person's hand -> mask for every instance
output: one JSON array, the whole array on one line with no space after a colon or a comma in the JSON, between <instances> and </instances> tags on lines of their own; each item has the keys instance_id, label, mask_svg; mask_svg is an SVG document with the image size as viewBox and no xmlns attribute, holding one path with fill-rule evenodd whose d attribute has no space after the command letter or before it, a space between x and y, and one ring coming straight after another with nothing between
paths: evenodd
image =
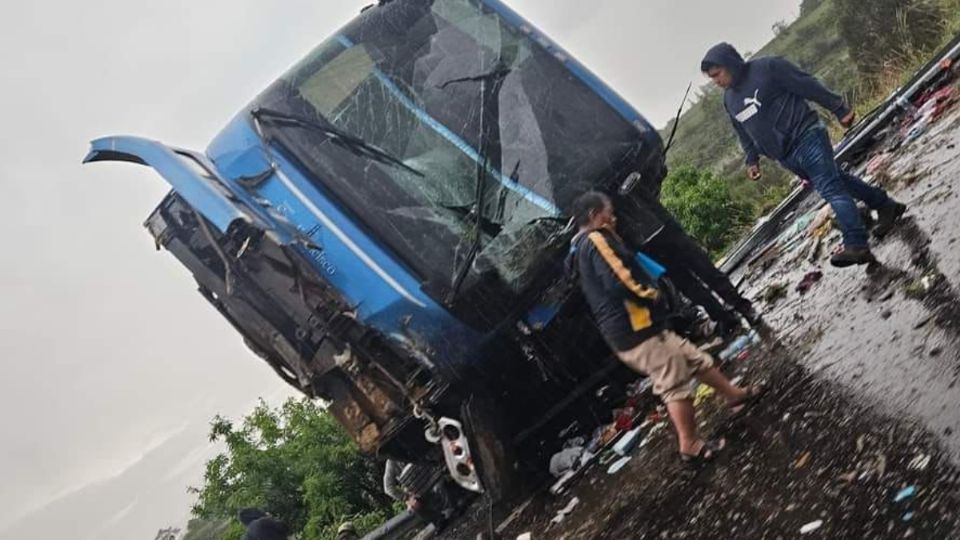
<instances>
[{"instance_id":1,"label":"person's hand","mask_svg":"<svg viewBox=\"0 0 960 540\"><path fill-rule=\"evenodd\" d=\"M840 123L842 127L846 128L850 128L853 124L856 118L855 112L851 110L847 115L840 119Z\"/></svg>"},{"instance_id":2,"label":"person's hand","mask_svg":"<svg viewBox=\"0 0 960 540\"><path fill-rule=\"evenodd\" d=\"M407 499L406 504L408 509L413 511L417 511L421 507L421 503L418 498L412 496Z\"/></svg>"},{"instance_id":3,"label":"person's hand","mask_svg":"<svg viewBox=\"0 0 960 540\"><path fill-rule=\"evenodd\" d=\"M757 164L747 166L747 174L749 179L755 181L760 180L762 173L758 164Z\"/></svg>"}]
</instances>

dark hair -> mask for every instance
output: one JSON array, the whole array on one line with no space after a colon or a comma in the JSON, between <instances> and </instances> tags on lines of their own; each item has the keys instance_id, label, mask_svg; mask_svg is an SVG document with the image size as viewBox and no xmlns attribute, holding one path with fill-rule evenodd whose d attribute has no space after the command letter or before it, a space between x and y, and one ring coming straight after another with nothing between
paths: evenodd
<instances>
[{"instance_id":1,"label":"dark hair","mask_svg":"<svg viewBox=\"0 0 960 540\"><path fill-rule=\"evenodd\" d=\"M700 68L702 73L707 73L711 69L715 67L723 67L718 64L705 60L701 62Z\"/></svg>"},{"instance_id":2,"label":"dark hair","mask_svg":"<svg viewBox=\"0 0 960 540\"><path fill-rule=\"evenodd\" d=\"M574 219L578 226L583 226L589 223L594 212L600 211L611 201L609 196L599 191L588 191L579 196L574 202L572 209Z\"/></svg>"}]
</instances>

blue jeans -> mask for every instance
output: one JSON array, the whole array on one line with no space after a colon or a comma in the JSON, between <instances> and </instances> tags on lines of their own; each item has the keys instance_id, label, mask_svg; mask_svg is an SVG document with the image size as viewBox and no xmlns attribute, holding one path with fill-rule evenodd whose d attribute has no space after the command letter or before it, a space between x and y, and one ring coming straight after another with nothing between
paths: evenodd
<instances>
[{"instance_id":1,"label":"blue jeans","mask_svg":"<svg viewBox=\"0 0 960 540\"><path fill-rule=\"evenodd\" d=\"M803 178L808 179L823 198L833 208L842 233L844 245L849 248L859 248L868 247L868 236L854 199L862 201L872 209L879 209L893 202L885 191L867 184L858 177L842 171L836 165L832 146L827 132L822 126L808 130L796 141L790 151L780 163L788 169Z\"/></svg>"}]
</instances>

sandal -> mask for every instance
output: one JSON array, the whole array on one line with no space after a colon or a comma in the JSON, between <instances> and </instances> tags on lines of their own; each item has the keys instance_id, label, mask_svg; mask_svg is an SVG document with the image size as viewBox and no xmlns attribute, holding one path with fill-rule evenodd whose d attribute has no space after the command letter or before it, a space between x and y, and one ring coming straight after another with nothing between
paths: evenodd
<instances>
[{"instance_id":1,"label":"sandal","mask_svg":"<svg viewBox=\"0 0 960 540\"><path fill-rule=\"evenodd\" d=\"M734 414L738 414L744 412L756 403L763 394L765 390L765 387L758 385L752 385L746 389L747 395L741 399L727 404L727 408Z\"/></svg>"},{"instance_id":2,"label":"sandal","mask_svg":"<svg viewBox=\"0 0 960 540\"><path fill-rule=\"evenodd\" d=\"M679 452L681 462L689 468L698 468L714 460L717 456L725 447L726 440L721 438L717 440L704 440L699 452L696 455Z\"/></svg>"}]
</instances>

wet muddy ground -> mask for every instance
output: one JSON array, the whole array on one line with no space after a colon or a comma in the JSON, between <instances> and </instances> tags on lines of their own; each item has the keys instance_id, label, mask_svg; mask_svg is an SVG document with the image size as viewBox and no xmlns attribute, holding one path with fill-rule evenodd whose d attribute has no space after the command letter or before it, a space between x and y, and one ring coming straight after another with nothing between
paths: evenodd
<instances>
[{"instance_id":1,"label":"wet muddy ground","mask_svg":"<svg viewBox=\"0 0 960 540\"><path fill-rule=\"evenodd\" d=\"M960 538L960 475L960 239L960 199L955 187L960 180L960 107L955 107L921 137L893 152L888 165L875 172L897 199L910 205L905 220L873 249L883 265L873 268L834 269L826 261L838 233L828 233L819 251L788 250L773 258L765 269L749 268L734 276L751 298L772 298L760 304L775 336L744 360L736 360L725 370L748 381L767 381L768 392L746 416L731 418L712 402L698 408L704 433L727 438L728 447L716 462L693 474L680 466L671 430L661 430L617 473L608 475L606 466L593 466L570 491L558 497L539 492L500 531L503 539L529 532L533 538L708 538L731 534L744 538ZM480 510L443 536L472 539L489 528ZM794 289L807 273L819 270L824 274L804 295ZM576 497L579 502L558 525L550 521Z\"/></svg>"}]
</instances>

